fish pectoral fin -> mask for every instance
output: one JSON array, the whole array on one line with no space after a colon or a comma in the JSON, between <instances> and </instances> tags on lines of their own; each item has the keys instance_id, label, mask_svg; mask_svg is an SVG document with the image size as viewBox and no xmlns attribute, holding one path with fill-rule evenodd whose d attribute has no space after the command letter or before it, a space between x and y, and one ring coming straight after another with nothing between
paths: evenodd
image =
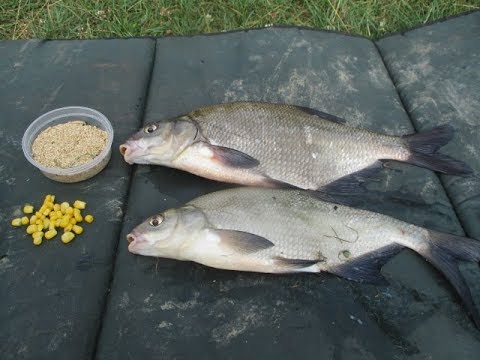
<instances>
[{"instance_id":1,"label":"fish pectoral fin","mask_svg":"<svg viewBox=\"0 0 480 360\"><path fill-rule=\"evenodd\" d=\"M218 161L224 165L236 168L254 168L260 164L258 160L240 151L231 148L220 146L213 145L206 143L202 144L211 151L207 153L211 160Z\"/></svg>"},{"instance_id":2,"label":"fish pectoral fin","mask_svg":"<svg viewBox=\"0 0 480 360\"><path fill-rule=\"evenodd\" d=\"M377 250L358 257L347 260L342 264L328 267L326 271L336 275L353 281L362 282L379 285L388 285L388 281L383 276L380 272L381 268L387 261L401 250L403 246L396 244L386 246Z\"/></svg>"},{"instance_id":3,"label":"fish pectoral fin","mask_svg":"<svg viewBox=\"0 0 480 360\"><path fill-rule=\"evenodd\" d=\"M261 236L246 232L233 230L211 229L210 231L216 235L220 237L220 246L225 248L242 254L248 254L257 252L266 249L273 247L274 245L271 241Z\"/></svg>"},{"instance_id":4,"label":"fish pectoral fin","mask_svg":"<svg viewBox=\"0 0 480 360\"><path fill-rule=\"evenodd\" d=\"M284 267L286 272L294 270L297 270L305 268L313 265L316 264L322 260L313 260L297 259L293 259L281 257L277 256L278 257L274 257L275 265L279 266L280 267Z\"/></svg>"}]
</instances>

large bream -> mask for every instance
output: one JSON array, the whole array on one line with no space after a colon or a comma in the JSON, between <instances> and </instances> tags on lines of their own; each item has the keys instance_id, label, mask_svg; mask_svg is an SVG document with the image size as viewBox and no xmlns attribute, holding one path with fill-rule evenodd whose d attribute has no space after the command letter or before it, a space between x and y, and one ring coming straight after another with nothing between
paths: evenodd
<instances>
[{"instance_id":1,"label":"large bream","mask_svg":"<svg viewBox=\"0 0 480 360\"><path fill-rule=\"evenodd\" d=\"M212 193L193 200L181 208L168 210L153 216L135 228L127 237L130 251L136 254L193 261L209 266L222 269L272 273L309 272L329 272L352 280L376 283L384 281L379 269L387 260L402 248L407 247L423 256L445 275L460 295L476 323L480 327L480 317L476 309L469 290L457 266L458 261L480 261L480 242L475 240L422 228L381 214L345 206L318 199L318 192L253 188L245 187Z\"/></svg>"},{"instance_id":2,"label":"large bream","mask_svg":"<svg viewBox=\"0 0 480 360\"><path fill-rule=\"evenodd\" d=\"M237 102L204 107L174 119L148 124L119 147L126 161L130 163L162 165L179 169L214 180L240 184L270 187L297 187L303 189L348 192L356 188L358 182L382 167L382 160L396 160L428 168L443 173L461 175L470 173L471 169L463 163L437 152L439 148L447 143L454 135L450 126L440 126L428 132L399 137L375 133L367 130L346 126L343 120L311 109L290 105L255 102Z\"/></svg>"}]
</instances>

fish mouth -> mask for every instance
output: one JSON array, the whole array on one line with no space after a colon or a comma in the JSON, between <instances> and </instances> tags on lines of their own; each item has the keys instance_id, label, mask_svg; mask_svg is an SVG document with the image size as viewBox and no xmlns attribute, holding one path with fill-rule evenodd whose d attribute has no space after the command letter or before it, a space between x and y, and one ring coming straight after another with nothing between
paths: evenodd
<instances>
[{"instance_id":1,"label":"fish mouth","mask_svg":"<svg viewBox=\"0 0 480 360\"><path fill-rule=\"evenodd\" d=\"M122 143L119 147L120 154L124 157L124 159L127 163L131 165L135 163L140 163L139 160L140 159L145 155L145 149L142 147L136 142L135 142L128 141L123 144Z\"/></svg>"},{"instance_id":2,"label":"fish mouth","mask_svg":"<svg viewBox=\"0 0 480 360\"><path fill-rule=\"evenodd\" d=\"M128 250L133 253L138 253L139 249L146 241L142 234L138 233L135 229L131 233L127 234L126 238L129 244L128 246Z\"/></svg>"}]
</instances>

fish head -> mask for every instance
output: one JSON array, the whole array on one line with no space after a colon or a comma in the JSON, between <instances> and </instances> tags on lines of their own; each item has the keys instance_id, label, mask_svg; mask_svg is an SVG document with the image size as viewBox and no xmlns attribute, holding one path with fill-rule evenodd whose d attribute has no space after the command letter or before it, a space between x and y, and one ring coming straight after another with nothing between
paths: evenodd
<instances>
[{"instance_id":1,"label":"fish head","mask_svg":"<svg viewBox=\"0 0 480 360\"><path fill-rule=\"evenodd\" d=\"M126 162L130 164L152 164L168 166L190 145L199 139L200 133L198 125L185 116L166 121L149 123L128 139L124 144L120 145L119 149Z\"/></svg>"},{"instance_id":2,"label":"fish head","mask_svg":"<svg viewBox=\"0 0 480 360\"><path fill-rule=\"evenodd\" d=\"M177 209L171 209L152 216L132 230L127 236L128 246L128 250L132 253L140 255L160 257L176 259L182 259L181 252L183 247L187 246L190 240L195 238L200 231L204 229L207 223L206 219L202 211L192 206L187 206Z\"/></svg>"}]
</instances>

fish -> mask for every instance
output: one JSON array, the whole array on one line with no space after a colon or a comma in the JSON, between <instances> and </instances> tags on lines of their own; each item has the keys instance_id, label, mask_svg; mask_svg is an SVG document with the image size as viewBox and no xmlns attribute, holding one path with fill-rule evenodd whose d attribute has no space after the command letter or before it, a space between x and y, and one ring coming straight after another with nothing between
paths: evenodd
<instances>
[{"instance_id":1,"label":"fish","mask_svg":"<svg viewBox=\"0 0 480 360\"><path fill-rule=\"evenodd\" d=\"M459 261L480 262L480 241L424 228L381 214L325 200L312 191L247 187L241 187L211 193L194 199L182 206L155 214L137 226L127 235L128 249L132 254L194 262L218 269L265 273L316 273L325 272L354 281L382 285L388 283L379 270L386 262L403 248L411 249L436 267L450 282L459 295L476 324L480 329L480 316L468 287L458 268Z\"/></svg>"},{"instance_id":2,"label":"fish","mask_svg":"<svg viewBox=\"0 0 480 360\"><path fill-rule=\"evenodd\" d=\"M233 102L202 107L187 114L146 125L119 147L125 161L129 163L159 165L179 169L208 179L230 183L260 187L291 188L337 193L355 193L361 183L374 176L383 166L386 160L405 162L442 173L456 175L469 175L473 170L466 164L437 151L452 139L454 132L451 126L443 125L424 132L400 137L376 133L363 129L347 126L345 120L313 109L293 105L256 102Z\"/></svg>"}]
</instances>

